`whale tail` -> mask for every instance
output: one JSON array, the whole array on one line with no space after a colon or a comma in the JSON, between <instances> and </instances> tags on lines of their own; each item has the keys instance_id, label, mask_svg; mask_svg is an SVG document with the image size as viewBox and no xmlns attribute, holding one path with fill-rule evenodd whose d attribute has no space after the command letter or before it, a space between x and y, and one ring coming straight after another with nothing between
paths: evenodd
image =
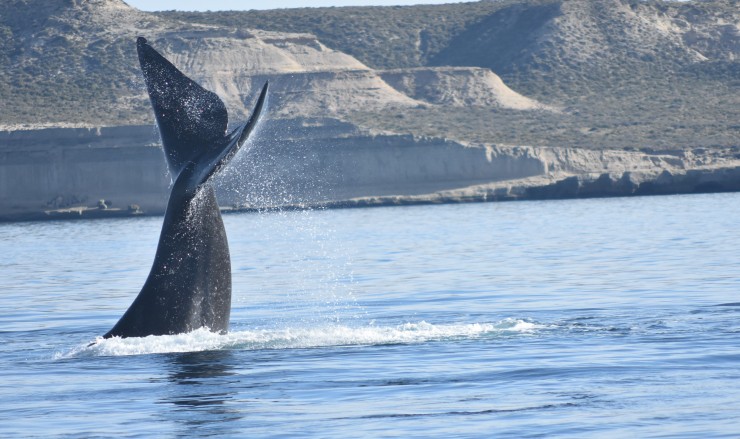
<instances>
[{"instance_id":1,"label":"whale tail","mask_svg":"<svg viewBox=\"0 0 740 439\"><path fill-rule=\"evenodd\" d=\"M250 118L227 136L228 115L225 105L216 94L205 89L182 73L171 63L150 46L145 38L139 37L137 41L137 53L159 129L168 165L176 180L185 169L189 169L188 188L193 190L204 183L213 175L223 168L242 146L256 125L262 111L267 94L269 84L265 82Z\"/></svg>"},{"instance_id":2,"label":"whale tail","mask_svg":"<svg viewBox=\"0 0 740 439\"><path fill-rule=\"evenodd\" d=\"M137 337L183 333L204 327L216 332L225 332L229 325L231 301L231 265L225 230L212 185L207 184L211 176L223 168L245 142L257 123L266 100L268 84L264 85L252 114L248 121L227 135L228 116L224 103L213 93L204 89L181 72L140 37L137 41L138 56L160 132L166 159L175 181L171 191L155 257L149 276L137 297L118 322L104 337Z\"/></svg>"}]
</instances>

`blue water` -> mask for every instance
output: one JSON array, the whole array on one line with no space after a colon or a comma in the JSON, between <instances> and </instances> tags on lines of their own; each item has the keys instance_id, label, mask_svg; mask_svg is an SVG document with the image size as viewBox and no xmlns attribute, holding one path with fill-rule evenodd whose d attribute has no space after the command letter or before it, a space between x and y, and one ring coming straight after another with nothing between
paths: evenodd
<instances>
[{"instance_id":1,"label":"blue water","mask_svg":"<svg viewBox=\"0 0 740 439\"><path fill-rule=\"evenodd\" d=\"M200 331L185 335L92 342L114 324L139 291L153 258L162 218L0 224L0 437L54 436L75 437L570 437L740 437L740 228L740 194L710 195L476 204L228 215L224 218L231 245L234 292L231 332L223 336Z\"/></svg>"}]
</instances>

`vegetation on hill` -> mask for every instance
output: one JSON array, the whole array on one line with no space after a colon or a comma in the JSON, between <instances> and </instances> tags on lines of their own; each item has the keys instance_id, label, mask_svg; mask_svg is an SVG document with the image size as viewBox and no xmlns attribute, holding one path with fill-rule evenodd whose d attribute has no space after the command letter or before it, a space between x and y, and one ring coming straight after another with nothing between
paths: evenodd
<instances>
[{"instance_id":1,"label":"vegetation on hill","mask_svg":"<svg viewBox=\"0 0 740 439\"><path fill-rule=\"evenodd\" d=\"M4 124L42 124L50 122L77 123L99 120L103 124L115 125L118 120L130 120L131 107L116 105L123 96L128 95L137 71L135 47L130 42L110 33L105 39L104 23L96 23L98 16L97 1L79 8L70 0L49 1L41 0L4 0L0 6L0 58L3 73L0 77L0 88L3 104L0 108L0 121ZM134 106L136 110L145 108L146 101L139 101Z\"/></svg>"},{"instance_id":2,"label":"vegetation on hill","mask_svg":"<svg viewBox=\"0 0 740 439\"><path fill-rule=\"evenodd\" d=\"M684 2L649 0L498 0L451 4L384 7L346 7L207 12L159 12L158 16L190 22L223 26L255 28L278 31L313 33L327 46L352 55L374 69L389 69L429 66L473 66L489 68L507 81L524 86L538 79L548 80L549 89L570 93L570 88L582 83L588 86L608 80L626 80L639 76L652 76L678 73L724 80L738 80L738 63L740 56L740 11L735 0L724 0ZM697 53L707 59L695 63Z\"/></svg>"},{"instance_id":3,"label":"vegetation on hill","mask_svg":"<svg viewBox=\"0 0 740 439\"><path fill-rule=\"evenodd\" d=\"M452 39L512 1L503 2L476 2L452 4L376 7L338 7L237 11L194 12L169 11L156 13L161 16L189 22L290 32L311 33L329 47L350 54L372 68L383 69L418 67L428 65L431 59L447 47Z\"/></svg>"},{"instance_id":4,"label":"vegetation on hill","mask_svg":"<svg viewBox=\"0 0 740 439\"><path fill-rule=\"evenodd\" d=\"M285 9L262 11L146 13L126 8L120 0L4 0L0 5L0 124L80 123L108 125L149 122L150 114L138 74L133 39L138 28L176 37L177 33L204 25L233 29L262 29L274 31L311 33L329 47L352 55L373 69L389 69L442 66L473 66L491 69L516 91L546 104L562 108L562 112L506 110L483 106L462 108L433 105L371 112L361 108L344 108L336 115L373 129L448 137L470 141L592 147L637 147L674 148L739 145L740 139L740 11L735 0L673 2L657 0L504 0L438 5Z\"/></svg>"},{"instance_id":5,"label":"vegetation on hill","mask_svg":"<svg viewBox=\"0 0 740 439\"><path fill-rule=\"evenodd\" d=\"M192 22L314 33L330 47L352 54L367 65L380 69L431 66L477 66L491 69L516 91L564 109L561 113L515 111L475 107L452 110L438 105L378 113L355 110L349 117L358 124L378 129L448 137L472 141L590 147L638 147L671 148L695 146L738 146L740 142L740 11L735 0L676 2L651 0L504 0L430 6L330 8L208 13L163 12L162 16Z\"/></svg>"}]
</instances>

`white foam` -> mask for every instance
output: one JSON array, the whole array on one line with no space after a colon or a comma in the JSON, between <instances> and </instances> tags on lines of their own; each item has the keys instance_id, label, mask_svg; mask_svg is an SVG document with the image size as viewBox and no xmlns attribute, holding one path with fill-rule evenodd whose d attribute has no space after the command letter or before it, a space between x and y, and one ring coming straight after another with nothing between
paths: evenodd
<instances>
[{"instance_id":1,"label":"white foam","mask_svg":"<svg viewBox=\"0 0 740 439\"><path fill-rule=\"evenodd\" d=\"M80 356L114 356L203 351L226 349L258 350L263 349L295 349L325 347L423 343L433 341L468 339L508 334L531 333L544 326L519 319L505 319L496 323L444 324L436 325L423 321L416 323L407 323L396 326L377 326L373 324L356 327L336 325L271 329L248 330L219 334L202 329L185 334L162 336L151 336L140 338L121 338L115 337L108 339L99 338L92 344L79 346L64 354L57 354L54 358L66 358Z\"/></svg>"}]
</instances>

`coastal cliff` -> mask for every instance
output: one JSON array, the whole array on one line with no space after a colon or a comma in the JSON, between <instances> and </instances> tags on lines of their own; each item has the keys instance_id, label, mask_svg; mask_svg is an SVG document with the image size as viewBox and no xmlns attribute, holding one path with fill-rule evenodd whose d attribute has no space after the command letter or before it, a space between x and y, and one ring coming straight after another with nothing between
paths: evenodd
<instances>
[{"instance_id":1,"label":"coastal cliff","mask_svg":"<svg viewBox=\"0 0 740 439\"><path fill-rule=\"evenodd\" d=\"M412 7L333 8L217 13L141 12L118 0L11 0L0 5L0 95L0 218L7 220L72 215L155 214L163 211L169 183L151 110L136 61L134 38L142 34L189 76L218 94L228 107L232 125L243 120L264 80L272 83L267 116L254 141L219 182L222 207L241 209L532 199L738 190L740 140L740 13L732 1L509 0Z\"/></svg>"},{"instance_id":2,"label":"coastal cliff","mask_svg":"<svg viewBox=\"0 0 740 439\"><path fill-rule=\"evenodd\" d=\"M740 190L740 151L736 149L703 149L672 151L635 151L483 144L466 144L448 139L377 133L359 130L350 124L328 119L302 120L267 122L257 137L217 179L219 202L226 210L321 207L352 207L428 203L646 195ZM161 214L165 209L170 181L154 125L152 126L52 129L0 132L0 217L0 221L107 216L95 206L102 199L113 214Z\"/></svg>"}]
</instances>

